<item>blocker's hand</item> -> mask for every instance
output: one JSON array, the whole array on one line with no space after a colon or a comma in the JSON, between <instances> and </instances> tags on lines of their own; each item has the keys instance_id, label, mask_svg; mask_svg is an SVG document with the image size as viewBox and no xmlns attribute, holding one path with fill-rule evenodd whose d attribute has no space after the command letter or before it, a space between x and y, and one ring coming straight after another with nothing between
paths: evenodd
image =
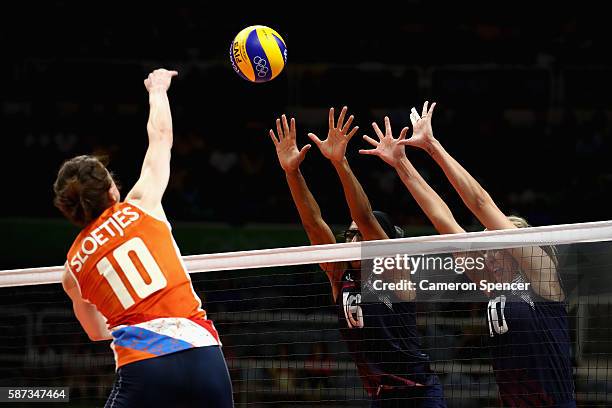
<instances>
[{"instance_id":1,"label":"blocker's hand","mask_svg":"<svg viewBox=\"0 0 612 408\"><path fill-rule=\"evenodd\" d=\"M400 162L400 160L406 157L405 150L405 145L401 143L404 142L408 131L408 127L403 128L398 138L393 138L389 117L384 117L385 127L385 131L384 135L376 123L376 122L371 123L379 140L379 142L365 134L362 138L376 148L368 150L364 149L359 150L360 154L372 155L377 156L390 165L394 167Z\"/></svg>"},{"instance_id":2,"label":"blocker's hand","mask_svg":"<svg viewBox=\"0 0 612 408\"><path fill-rule=\"evenodd\" d=\"M337 125L333 122L335 121L334 112L334 108L330 109L328 117L329 126L328 135L326 139L322 142L314 133L309 133L308 135L313 142L317 145L324 157L335 163L341 162L344 159L347 145L350 140L355 134L359 128L358 125L351 129L350 128L354 118L352 114L344 124L344 121L347 111L346 105L342 110L339 116Z\"/></svg>"},{"instance_id":3,"label":"blocker's hand","mask_svg":"<svg viewBox=\"0 0 612 408\"><path fill-rule=\"evenodd\" d=\"M422 113L420 116L414 107L412 109L410 117L413 127L413 136L409 139L402 141L402 144L416 147L427 150L427 149L435 140L433 133L431 121L436 104L434 101L428 111L428 101L425 101L423 106Z\"/></svg>"},{"instance_id":4,"label":"blocker's hand","mask_svg":"<svg viewBox=\"0 0 612 408\"><path fill-rule=\"evenodd\" d=\"M285 172L288 172L297 170L304 159L306 154L311 147L310 143L306 145L300 150L298 150L296 142L296 126L294 117L290 119L290 125L288 124L286 116L283 114L281 118L276 120L277 137L272 129L270 129L269 133L272 140L275 145L278 158L281 166Z\"/></svg>"}]
</instances>

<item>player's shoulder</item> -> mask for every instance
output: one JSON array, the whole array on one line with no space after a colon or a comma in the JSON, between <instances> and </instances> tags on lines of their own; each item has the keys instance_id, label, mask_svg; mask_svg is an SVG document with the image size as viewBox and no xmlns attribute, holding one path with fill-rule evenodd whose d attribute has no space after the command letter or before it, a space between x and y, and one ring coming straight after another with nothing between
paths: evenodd
<instances>
[{"instance_id":1,"label":"player's shoulder","mask_svg":"<svg viewBox=\"0 0 612 408\"><path fill-rule=\"evenodd\" d=\"M169 222L166 215L162 205L161 204L157 205L153 208L149 208L145 205L138 199L127 199L121 204L128 206L132 206L145 215L149 216L156 220L163 222L169 225Z\"/></svg>"}]
</instances>

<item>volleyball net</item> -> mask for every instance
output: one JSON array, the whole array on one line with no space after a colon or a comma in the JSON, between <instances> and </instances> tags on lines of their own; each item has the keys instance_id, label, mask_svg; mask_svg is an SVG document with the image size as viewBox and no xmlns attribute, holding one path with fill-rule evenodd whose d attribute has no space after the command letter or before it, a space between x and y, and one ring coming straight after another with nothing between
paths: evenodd
<instances>
[{"instance_id":1,"label":"volleyball net","mask_svg":"<svg viewBox=\"0 0 612 408\"><path fill-rule=\"evenodd\" d=\"M609 406L612 402L612 242L612 221L602 222L340 244L199 255L183 257L194 287L220 334L232 382L236 407L368 407L372 398L386 398L381 391L398 385L384 375L412 380L416 366L400 348L420 343L419 350L430 358L424 365L439 378L448 407L499 406L499 390L508 388L504 381L526 381L537 375L539 383L516 397L534 401L548 397L568 386L558 374L545 372L553 367L567 367L578 406ZM70 387L70 407L103 406L114 380L114 359L108 341L91 343L75 318L70 302L59 284L62 267L50 267L0 271L0 387L51 386ZM337 300L333 300L332 283L320 266L340 265ZM529 311L546 309L551 303L561 304L564 312L534 314ZM521 344L504 342L505 336L524 339ZM552 343L554 351L567 347L567 353L547 353ZM388 399L406 398L395 391ZM401 319L392 318L394 313L405 314Z\"/></svg>"}]
</instances>

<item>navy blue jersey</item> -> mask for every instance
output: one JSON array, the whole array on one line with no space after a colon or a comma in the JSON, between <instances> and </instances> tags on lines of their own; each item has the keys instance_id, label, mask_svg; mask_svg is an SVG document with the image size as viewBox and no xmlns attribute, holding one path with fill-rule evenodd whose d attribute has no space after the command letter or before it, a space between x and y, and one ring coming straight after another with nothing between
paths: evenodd
<instances>
[{"instance_id":1,"label":"navy blue jersey","mask_svg":"<svg viewBox=\"0 0 612 408\"><path fill-rule=\"evenodd\" d=\"M489 340L493 366L502 404L506 407L575 407L574 388L570 352L571 342L569 336L567 313L565 303L544 300L531 290L523 291L499 292L490 300L487 308L489 331Z\"/></svg>"},{"instance_id":2,"label":"navy blue jersey","mask_svg":"<svg viewBox=\"0 0 612 408\"><path fill-rule=\"evenodd\" d=\"M440 387L440 401L444 402L438 377L430 372L428 356L420 351L421 347L416 326L416 308L414 302L392 303L385 299L375 303L361 301L361 286L359 280L359 271L345 271L342 280L342 288L338 298L339 310L338 315L340 326L340 332L356 364L365 389L373 396L381 395L381 390L391 390L395 393L405 391L407 395L412 392L423 394L426 389L433 387Z\"/></svg>"}]
</instances>

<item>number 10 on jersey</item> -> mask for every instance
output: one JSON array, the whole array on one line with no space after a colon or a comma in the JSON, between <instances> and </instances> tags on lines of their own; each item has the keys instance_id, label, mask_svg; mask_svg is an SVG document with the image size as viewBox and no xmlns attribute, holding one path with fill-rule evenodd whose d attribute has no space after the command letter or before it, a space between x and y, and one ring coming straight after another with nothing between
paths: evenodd
<instances>
[{"instance_id":1,"label":"number 10 on jersey","mask_svg":"<svg viewBox=\"0 0 612 408\"><path fill-rule=\"evenodd\" d=\"M167 281L159 266L153 257L151 253L141 238L136 237L127 241L115 249L112 254L118 265L136 294L141 300L155 292L166 287ZM107 257L100 259L97 265L98 272L104 277L109 284L125 310L135 304L135 301L124 284L119 275ZM150 278L150 283L146 283L137 268L132 258L136 257Z\"/></svg>"}]
</instances>

